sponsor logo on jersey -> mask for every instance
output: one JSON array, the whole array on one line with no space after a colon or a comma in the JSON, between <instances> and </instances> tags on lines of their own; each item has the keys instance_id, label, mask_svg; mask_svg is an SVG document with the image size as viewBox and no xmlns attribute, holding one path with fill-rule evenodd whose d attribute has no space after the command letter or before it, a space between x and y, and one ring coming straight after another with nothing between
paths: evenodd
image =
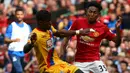
<instances>
[{"instance_id":1,"label":"sponsor logo on jersey","mask_svg":"<svg viewBox=\"0 0 130 73\"><path fill-rule=\"evenodd\" d=\"M95 37L98 37L99 35L99 31L98 33L97 31L93 33L94 38Z\"/></svg>"}]
</instances>

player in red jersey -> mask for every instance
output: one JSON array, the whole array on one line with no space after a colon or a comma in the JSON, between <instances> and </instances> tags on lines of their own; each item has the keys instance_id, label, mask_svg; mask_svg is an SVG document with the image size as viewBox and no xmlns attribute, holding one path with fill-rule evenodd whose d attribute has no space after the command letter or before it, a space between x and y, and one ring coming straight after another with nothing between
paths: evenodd
<instances>
[{"instance_id":1,"label":"player in red jersey","mask_svg":"<svg viewBox=\"0 0 130 73\"><path fill-rule=\"evenodd\" d=\"M91 28L94 32L86 35L77 35L77 45L76 47L77 51L75 55L75 60L74 64L80 68L84 73L89 73L90 71L94 73L108 73L108 72L105 65L104 64L100 59L100 44L102 40L103 39L107 39L111 41L114 41L116 44L116 46L119 46L121 41L120 30L121 19L120 18L116 24L116 34L114 34L110 31L108 27L99 21L98 19L100 15L100 12L102 8L99 3L92 1L94 2L91 2L86 6L85 11L87 17L86 18L78 19L73 23L70 29L71 30L79 30L79 31L87 28Z\"/></svg>"}]
</instances>

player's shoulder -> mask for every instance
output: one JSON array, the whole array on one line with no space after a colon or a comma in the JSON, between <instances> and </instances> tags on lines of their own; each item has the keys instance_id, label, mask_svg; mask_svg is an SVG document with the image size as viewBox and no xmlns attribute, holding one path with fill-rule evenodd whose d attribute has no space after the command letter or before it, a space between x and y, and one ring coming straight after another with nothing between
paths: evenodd
<instances>
[{"instance_id":1,"label":"player's shoulder","mask_svg":"<svg viewBox=\"0 0 130 73\"><path fill-rule=\"evenodd\" d=\"M25 22L23 22L24 25L29 27L30 29L31 26Z\"/></svg>"},{"instance_id":2,"label":"player's shoulder","mask_svg":"<svg viewBox=\"0 0 130 73\"><path fill-rule=\"evenodd\" d=\"M97 23L98 25L103 27L107 27L107 25L106 25L100 21L97 21Z\"/></svg>"},{"instance_id":3,"label":"player's shoulder","mask_svg":"<svg viewBox=\"0 0 130 73\"><path fill-rule=\"evenodd\" d=\"M83 18L78 18L73 22L79 25L84 23L88 20L87 19L82 17Z\"/></svg>"},{"instance_id":4,"label":"player's shoulder","mask_svg":"<svg viewBox=\"0 0 130 73\"><path fill-rule=\"evenodd\" d=\"M38 35L42 35L40 34L44 35L48 35L47 34L46 32L41 30L37 28L34 28L32 32L32 33L36 33Z\"/></svg>"},{"instance_id":5,"label":"player's shoulder","mask_svg":"<svg viewBox=\"0 0 130 73\"><path fill-rule=\"evenodd\" d=\"M39 29L35 28L31 31L34 33L38 32L38 30Z\"/></svg>"},{"instance_id":6,"label":"player's shoulder","mask_svg":"<svg viewBox=\"0 0 130 73\"><path fill-rule=\"evenodd\" d=\"M81 21L87 20L87 19L83 17L81 18L82 17L78 18L77 17L76 21L83 22Z\"/></svg>"}]
</instances>

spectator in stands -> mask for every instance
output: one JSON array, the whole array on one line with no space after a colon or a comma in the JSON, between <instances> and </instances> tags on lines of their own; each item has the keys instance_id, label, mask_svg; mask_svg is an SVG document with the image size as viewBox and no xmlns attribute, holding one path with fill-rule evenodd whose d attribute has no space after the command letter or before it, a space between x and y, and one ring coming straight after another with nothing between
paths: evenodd
<instances>
[{"instance_id":1,"label":"spectator in stands","mask_svg":"<svg viewBox=\"0 0 130 73\"><path fill-rule=\"evenodd\" d=\"M127 5L124 5L124 10L125 8L124 12L125 11L123 15L122 16L122 20L123 18L122 23L122 28L125 29L130 29L130 24L129 26L130 22L130 5L129 4L125 4Z\"/></svg>"},{"instance_id":2,"label":"spectator in stands","mask_svg":"<svg viewBox=\"0 0 130 73\"><path fill-rule=\"evenodd\" d=\"M125 61L121 61L120 63L121 69L121 73L123 73L128 70L128 63Z\"/></svg>"},{"instance_id":3,"label":"spectator in stands","mask_svg":"<svg viewBox=\"0 0 130 73\"><path fill-rule=\"evenodd\" d=\"M101 11L101 15L104 16L108 14L108 5L106 1L102 1L101 4L103 9Z\"/></svg>"},{"instance_id":4,"label":"spectator in stands","mask_svg":"<svg viewBox=\"0 0 130 73\"><path fill-rule=\"evenodd\" d=\"M116 8L114 4L112 3L110 3L109 6L109 8L108 12L114 12Z\"/></svg>"},{"instance_id":5,"label":"spectator in stands","mask_svg":"<svg viewBox=\"0 0 130 73\"><path fill-rule=\"evenodd\" d=\"M11 73L12 69L12 64L10 63L8 63L5 68L5 73Z\"/></svg>"},{"instance_id":6,"label":"spectator in stands","mask_svg":"<svg viewBox=\"0 0 130 73\"><path fill-rule=\"evenodd\" d=\"M110 20L108 24L108 28L110 28L110 30L114 32L115 31L115 27L117 20L117 18L116 13L112 12L110 14Z\"/></svg>"}]
</instances>

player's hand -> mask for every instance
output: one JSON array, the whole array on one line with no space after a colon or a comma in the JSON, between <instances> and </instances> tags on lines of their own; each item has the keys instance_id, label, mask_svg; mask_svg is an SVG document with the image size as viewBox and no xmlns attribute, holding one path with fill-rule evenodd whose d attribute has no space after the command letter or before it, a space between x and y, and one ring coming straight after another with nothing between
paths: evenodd
<instances>
[{"instance_id":1,"label":"player's hand","mask_svg":"<svg viewBox=\"0 0 130 73\"><path fill-rule=\"evenodd\" d=\"M95 30L91 28L86 28L88 29L80 30L80 34L83 35L90 34L88 33L95 32Z\"/></svg>"},{"instance_id":2,"label":"player's hand","mask_svg":"<svg viewBox=\"0 0 130 73\"><path fill-rule=\"evenodd\" d=\"M37 37L36 33L32 33L30 36L31 45L32 44L34 44L37 39Z\"/></svg>"},{"instance_id":3,"label":"player's hand","mask_svg":"<svg viewBox=\"0 0 130 73\"><path fill-rule=\"evenodd\" d=\"M18 38L11 40L14 42L20 42L20 39Z\"/></svg>"},{"instance_id":4,"label":"player's hand","mask_svg":"<svg viewBox=\"0 0 130 73\"><path fill-rule=\"evenodd\" d=\"M120 16L116 23L116 28L120 28L122 20L122 18Z\"/></svg>"}]
</instances>

